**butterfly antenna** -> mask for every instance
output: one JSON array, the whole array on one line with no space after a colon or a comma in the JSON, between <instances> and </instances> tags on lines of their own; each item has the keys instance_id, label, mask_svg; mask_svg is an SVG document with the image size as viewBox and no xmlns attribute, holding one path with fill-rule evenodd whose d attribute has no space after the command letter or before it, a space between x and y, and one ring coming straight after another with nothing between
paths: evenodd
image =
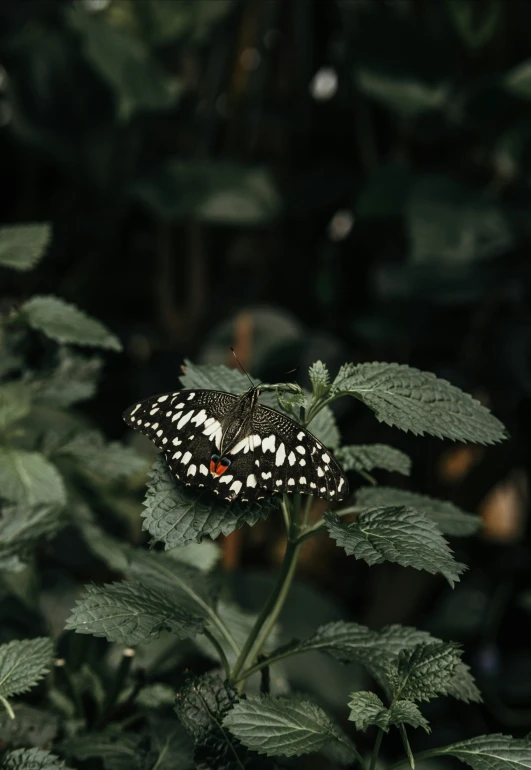
<instances>
[{"instance_id":1,"label":"butterfly antenna","mask_svg":"<svg viewBox=\"0 0 531 770\"><path fill-rule=\"evenodd\" d=\"M230 347L232 348L230 348L235 359L238 365L244 374L246 375L250 382L252 387L254 388L256 387L248 373L242 365L236 355L234 348Z\"/></svg>"}]
</instances>

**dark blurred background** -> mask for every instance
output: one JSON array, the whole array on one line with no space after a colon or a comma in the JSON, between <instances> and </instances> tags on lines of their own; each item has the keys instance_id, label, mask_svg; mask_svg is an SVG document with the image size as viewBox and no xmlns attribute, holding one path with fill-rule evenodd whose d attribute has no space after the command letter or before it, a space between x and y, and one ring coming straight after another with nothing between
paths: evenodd
<instances>
[{"instance_id":1,"label":"dark blurred background","mask_svg":"<svg viewBox=\"0 0 531 770\"><path fill-rule=\"evenodd\" d=\"M339 403L336 413L345 443L390 443L412 455L413 475L405 481L380 475L378 480L451 500L484 518L483 535L451 544L470 569L453 593L440 578L387 565L375 569L349 559L321 538L308 546L300 567L307 584L369 626L401 621L462 642L485 697L484 706L445 705L438 723L438 741L491 730L523 735L531 729L531 616L528 482L531 457L531 266L531 2L525 0L58 0L2 0L0 14L0 156L4 223L51 220L55 232L48 256L30 276L6 275L2 293L20 297L51 292L75 303L110 326L124 342L125 355L109 356L102 388L85 410L110 438L125 435L120 412L133 400L174 387L183 358L231 365L230 344L253 376L274 381L296 366L303 385L308 364L322 358L334 372L343 361L396 361L432 371L480 398L507 425L512 440L488 450L413 437L380 425L366 408L352 401ZM227 569L269 567L281 558L280 529L271 523L241 532L224 546Z\"/></svg>"}]
</instances>

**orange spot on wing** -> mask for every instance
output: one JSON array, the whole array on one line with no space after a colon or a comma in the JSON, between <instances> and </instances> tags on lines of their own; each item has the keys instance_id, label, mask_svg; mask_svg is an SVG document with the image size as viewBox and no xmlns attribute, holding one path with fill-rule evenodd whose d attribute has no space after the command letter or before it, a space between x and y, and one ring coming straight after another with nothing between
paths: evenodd
<instances>
[{"instance_id":1,"label":"orange spot on wing","mask_svg":"<svg viewBox=\"0 0 531 770\"><path fill-rule=\"evenodd\" d=\"M214 460L211 460L210 463L210 471L211 473L215 473L217 464Z\"/></svg>"},{"instance_id":2,"label":"orange spot on wing","mask_svg":"<svg viewBox=\"0 0 531 770\"><path fill-rule=\"evenodd\" d=\"M226 465L222 465L219 461L215 470L216 475L219 476L223 474L228 468L230 466Z\"/></svg>"}]
</instances>

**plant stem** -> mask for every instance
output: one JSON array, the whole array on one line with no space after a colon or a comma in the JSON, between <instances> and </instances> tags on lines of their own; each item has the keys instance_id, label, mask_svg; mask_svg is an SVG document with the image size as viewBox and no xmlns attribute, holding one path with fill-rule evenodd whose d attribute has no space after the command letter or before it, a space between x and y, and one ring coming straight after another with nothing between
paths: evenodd
<instances>
[{"instance_id":1,"label":"plant stem","mask_svg":"<svg viewBox=\"0 0 531 770\"><path fill-rule=\"evenodd\" d=\"M308 538L320 533L326 529L323 518L316 523L302 532L299 538L299 542L301 543ZM358 514L362 510L357 506L351 506L334 512L341 518L348 515Z\"/></svg>"},{"instance_id":2,"label":"plant stem","mask_svg":"<svg viewBox=\"0 0 531 770\"><path fill-rule=\"evenodd\" d=\"M0 695L0 702L2 703L6 710L10 718L11 719L15 719L15 714L11 705L8 700L4 697Z\"/></svg>"},{"instance_id":3,"label":"plant stem","mask_svg":"<svg viewBox=\"0 0 531 770\"><path fill-rule=\"evenodd\" d=\"M287 595L295 570L297 559L301 544L288 539L284 557L277 583L261 611L248 637L232 671L230 679L233 683L241 680L241 672L251 654L251 664L261 649L273 627L281 610Z\"/></svg>"},{"instance_id":4,"label":"plant stem","mask_svg":"<svg viewBox=\"0 0 531 770\"><path fill-rule=\"evenodd\" d=\"M409 742L406 730L404 724L400 724L399 729L403 744L406 751L407 756L411 769L415 770L415 759L412 752Z\"/></svg>"},{"instance_id":5,"label":"plant stem","mask_svg":"<svg viewBox=\"0 0 531 770\"><path fill-rule=\"evenodd\" d=\"M375 770L380 748L384 734L383 728L379 728L374 747L371 760L370 766L370 770Z\"/></svg>"},{"instance_id":6,"label":"plant stem","mask_svg":"<svg viewBox=\"0 0 531 770\"><path fill-rule=\"evenodd\" d=\"M212 645L216 651L225 671L226 677L229 678L230 676L230 667L227 658L223 649L218 641L212 633L206 628L203 632L205 636L209 641Z\"/></svg>"}]
</instances>

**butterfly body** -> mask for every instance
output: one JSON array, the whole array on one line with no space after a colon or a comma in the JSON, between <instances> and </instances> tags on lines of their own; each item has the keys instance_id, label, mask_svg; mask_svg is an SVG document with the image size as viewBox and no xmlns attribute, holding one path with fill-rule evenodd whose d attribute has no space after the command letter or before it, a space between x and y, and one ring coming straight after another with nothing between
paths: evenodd
<instances>
[{"instance_id":1,"label":"butterfly body","mask_svg":"<svg viewBox=\"0 0 531 770\"><path fill-rule=\"evenodd\" d=\"M285 415L258 402L259 388L253 387L240 396L213 390L185 390L157 395L132 406L124 412L123 418L128 425L149 437L163 452L172 473L185 484L206 487L227 500L254 501L277 492L297 492L334 501L344 499L348 492L348 485L343 473L328 449L307 430Z\"/></svg>"}]
</instances>

